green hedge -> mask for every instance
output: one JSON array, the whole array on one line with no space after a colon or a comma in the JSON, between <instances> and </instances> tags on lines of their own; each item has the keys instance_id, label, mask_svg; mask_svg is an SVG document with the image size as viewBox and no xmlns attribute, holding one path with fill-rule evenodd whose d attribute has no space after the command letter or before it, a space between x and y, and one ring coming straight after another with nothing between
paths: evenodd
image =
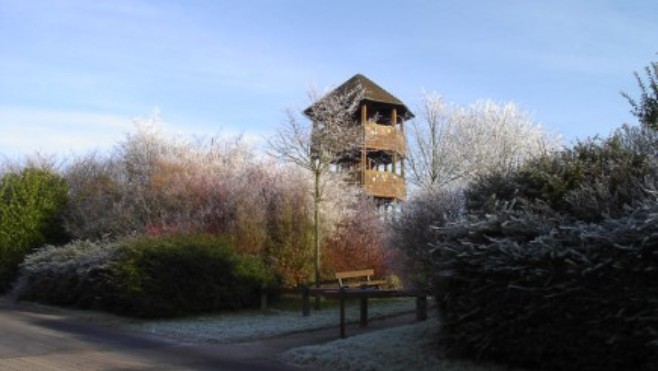
<instances>
[{"instance_id":1,"label":"green hedge","mask_svg":"<svg viewBox=\"0 0 658 371\"><path fill-rule=\"evenodd\" d=\"M158 318L208 312L220 309L236 309L258 305L260 285L272 284L272 277L258 258L236 254L228 240L202 235L130 239L114 243L95 243L76 241L64 247L48 247L28 257L23 265L14 294L18 299L31 300L55 304L100 309L127 316Z\"/></svg>"},{"instance_id":2,"label":"green hedge","mask_svg":"<svg viewBox=\"0 0 658 371\"><path fill-rule=\"evenodd\" d=\"M468 221L439 230L440 237L433 255L436 273L435 287L442 327L441 340L443 351L454 357L495 361L515 366L549 370L658 370L658 215L658 201L652 200L639 205L626 217L606 220L598 224L571 223L549 210L539 211L502 210L485 218Z\"/></svg>"},{"instance_id":3,"label":"green hedge","mask_svg":"<svg viewBox=\"0 0 658 371\"><path fill-rule=\"evenodd\" d=\"M19 265L32 250L46 243L58 244L66 242L68 238L62 225L62 215L66 207L68 187L62 177L50 170L29 167L17 172L10 172L3 175L0 179L0 292L5 292L10 286L17 272Z\"/></svg>"},{"instance_id":4,"label":"green hedge","mask_svg":"<svg viewBox=\"0 0 658 371\"><path fill-rule=\"evenodd\" d=\"M139 239L121 246L121 264L117 267L115 279L120 293L115 310L119 312L137 316L154 317L164 317L206 312L221 309L237 309L259 304L259 288L270 280L269 274L259 260L254 257L237 255L227 240L206 236L181 236L175 237Z\"/></svg>"}]
</instances>

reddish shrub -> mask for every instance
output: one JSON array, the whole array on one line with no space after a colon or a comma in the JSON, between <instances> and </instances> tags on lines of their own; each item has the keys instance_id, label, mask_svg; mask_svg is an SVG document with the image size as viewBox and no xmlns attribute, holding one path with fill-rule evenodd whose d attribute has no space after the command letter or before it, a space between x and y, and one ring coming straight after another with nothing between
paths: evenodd
<instances>
[{"instance_id":1,"label":"reddish shrub","mask_svg":"<svg viewBox=\"0 0 658 371\"><path fill-rule=\"evenodd\" d=\"M390 268L393 254L388 245L388 232L385 223L375 209L371 201L363 199L359 201L352 211L346 215L338 225L334 233L327 237L324 242L323 253L323 274L326 279L333 279L334 272L350 270L373 268L377 276L382 276L391 273Z\"/></svg>"}]
</instances>

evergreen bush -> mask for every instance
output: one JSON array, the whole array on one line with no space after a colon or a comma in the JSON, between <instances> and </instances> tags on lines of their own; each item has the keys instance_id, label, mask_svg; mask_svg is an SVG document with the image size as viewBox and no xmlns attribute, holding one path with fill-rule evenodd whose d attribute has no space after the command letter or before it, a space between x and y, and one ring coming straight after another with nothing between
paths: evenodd
<instances>
[{"instance_id":1,"label":"evergreen bush","mask_svg":"<svg viewBox=\"0 0 658 371\"><path fill-rule=\"evenodd\" d=\"M61 217L66 206L68 188L64 180L58 175L50 170L30 167L17 172L9 172L0 178L0 292L6 291L14 278L19 265L27 254L46 243L62 243L67 240L67 236L62 225Z\"/></svg>"},{"instance_id":2,"label":"evergreen bush","mask_svg":"<svg viewBox=\"0 0 658 371\"><path fill-rule=\"evenodd\" d=\"M228 240L204 235L184 235L168 237L146 238L131 241L120 247L121 261L115 272L115 279L118 286L120 295L113 310L122 314L141 317L167 317L206 312L221 309L238 309L258 305L261 286L272 282L271 276L259 259L251 256L241 256L236 254Z\"/></svg>"},{"instance_id":3,"label":"evergreen bush","mask_svg":"<svg viewBox=\"0 0 658 371\"><path fill-rule=\"evenodd\" d=\"M625 207L648 197L646 190L658 185L658 168L656 158L658 151L658 133L648 128L625 126L615 131L609 138L602 139L598 138L576 143L572 148L531 160L512 173L494 173L483 177L467 189L467 205L470 212L482 215L494 211L497 205L521 199L530 202L540 201L549 205L551 209L567 214L579 220L597 222L608 216L616 218L625 214Z\"/></svg>"},{"instance_id":4,"label":"evergreen bush","mask_svg":"<svg viewBox=\"0 0 658 371\"><path fill-rule=\"evenodd\" d=\"M485 218L474 219L438 231L439 239L434 252L436 272L435 292L438 300L442 326L441 341L449 356L496 361L516 366L549 370L655 370L658 366L658 240L658 200L646 200L620 219L607 219L599 224L568 223L563 217L550 211L502 210Z\"/></svg>"},{"instance_id":5,"label":"evergreen bush","mask_svg":"<svg viewBox=\"0 0 658 371\"><path fill-rule=\"evenodd\" d=\"M646 128L623 127L607 139L579 143L564 152L532 161L515 172L504 176L493 174L467 189L469 216L459 221L438 227L432 258L435 291L442 320L441 342L445 351L452 356L496 361L515 366L549 370L652 370L658 368L658 218L656 146L658 142L656 133Z\"/></svg>"}]
</instances>

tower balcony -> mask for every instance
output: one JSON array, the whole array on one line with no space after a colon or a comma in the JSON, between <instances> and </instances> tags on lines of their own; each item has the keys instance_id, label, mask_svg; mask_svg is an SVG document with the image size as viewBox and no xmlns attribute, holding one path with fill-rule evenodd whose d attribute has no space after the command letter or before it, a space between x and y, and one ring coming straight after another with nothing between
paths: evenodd
<instances>
[{"instance_id":1,"label":"tower balcony","mask_svg":"<svg viewBox=\"0 0 658 371\"><path fill-rule=\"evenodd\" d=\"M363 184L366 194L376 197L392 199L405 200L406 198L406 185L403 177L394 173L375 170L365 170L364 175Z\"/></svg>"},{"instance_id":2,"label":"tower balcony","mask_svg":"<svg viewBox=\"0 0 658 371\"><path fill-rule=\"evenodd\" d=\"M393 126L387 125L382 125L371 122L367 122L365 125L365 147L372 150L379 150L395 152L402 155L406 155L406 142L404 134L402 131Z\"/></svg>"}]
</instances>

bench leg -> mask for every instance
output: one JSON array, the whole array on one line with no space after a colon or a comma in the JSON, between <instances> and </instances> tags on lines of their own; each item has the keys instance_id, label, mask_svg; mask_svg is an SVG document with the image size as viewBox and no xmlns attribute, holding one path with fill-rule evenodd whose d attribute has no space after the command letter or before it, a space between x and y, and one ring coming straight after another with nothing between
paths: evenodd
<instances>
[{"instance_id":1,"label":"bench leg","mask_svg":"<svg viewBox=\"0 0 658 371\"><path fill-rule=\"evenodd\" d=\"M428 304L427 300L427 296L420 296L416 297L416 317L417 321L424 321L428 319L427 310Z\"/></svg>"},{"instance_id":2,"label":"bench leg","mask_svg":"<svg viewBox=\"0 0 658 371\"><path fill-rule=\"evenodd\" d=\"M367 327L368 323L368 297L364 297L360 299L360 327Z\"/></svg>"}]
</instances>

